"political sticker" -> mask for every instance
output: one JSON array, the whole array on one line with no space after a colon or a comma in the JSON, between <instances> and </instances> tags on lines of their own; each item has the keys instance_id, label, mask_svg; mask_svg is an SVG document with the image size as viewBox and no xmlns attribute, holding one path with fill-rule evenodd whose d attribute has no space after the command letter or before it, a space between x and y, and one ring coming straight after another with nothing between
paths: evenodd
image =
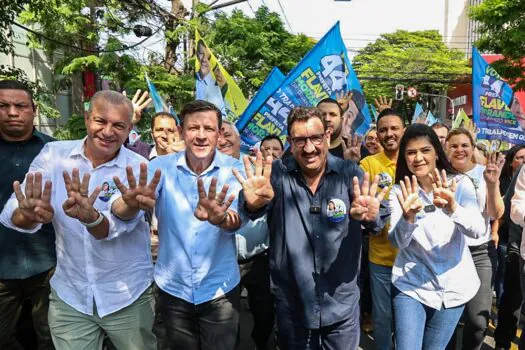
<instances>
[{"instance_id":1,"label":"political sticker","mask_svg":"<svg viewBox=\"0 0 525 350\"><path fill-rule=\"evenodd\" d=\"M346 217L347 213L347 209L345 203L340 199L334 198L332 198L328 200L327 205L327 216L329 221L335 223L343 221Z\"/></svg>"},{"instance_id":2,"label":"political sticker","mask_svg":"<svg viewBox=\"0 0 525 350\"><path fill-rule=\"evenodd\" d=\"M392 178L388 173L384 172L378 174L379 180L378 185L381 189L386 187L390 187L391 186L393 182Z\"/></svg>"},{"instance_id":3,"label":"political sticker","mask_svg":"<svg viewBox=\"0 0 525 350\"><path fill-rule=\"evenodd\" d=\"M114 193L115 194L119 192L119 191L115 184L113 180L111 180L103 182L101 191L98 198L102 201L104 202L108 202Z\"/></svg>"}]
</instances>

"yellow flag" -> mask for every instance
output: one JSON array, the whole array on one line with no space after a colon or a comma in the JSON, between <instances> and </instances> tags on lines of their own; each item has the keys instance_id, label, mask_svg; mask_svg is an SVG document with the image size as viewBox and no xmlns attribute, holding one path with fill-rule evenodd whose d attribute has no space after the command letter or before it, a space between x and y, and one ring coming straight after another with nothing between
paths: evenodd
<instances>
[{"instance_id":1,"label":"yellow flag","mask_svg":"<svg viewBox=\"0 0 525 350\"><path fill-rule=\"evenodd\" d=\"M466 128L470 127L471 121L467 115L461 107L454 120L452 125L452 129L458 128L462 126Z\"/></svg>"},{"instance_id":2,"label":"yellow flag","mask_svg":"<svg viewBox=\"0 0 525 350\"><path fill-rule=\"evenodd\" d=\"M196 99L206 100L215 104L221 111L224 117L234 123L236 122L247 106L248 103L241 90L227 71L222 66L212 52L205 43L197 30L195 34L196 50L195 70L196 72Z\"/></svg>"}]
</instances>

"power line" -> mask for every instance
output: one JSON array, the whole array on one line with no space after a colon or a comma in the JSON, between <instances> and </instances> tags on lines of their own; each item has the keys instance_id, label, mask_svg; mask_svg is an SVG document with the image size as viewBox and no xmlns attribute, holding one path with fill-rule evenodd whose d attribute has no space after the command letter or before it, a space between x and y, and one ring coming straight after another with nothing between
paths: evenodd
<instances>
[{"instance_id":1,"label":"power line","mask_svg":"<svg viewBox=\"0 0 525 350\"><path fill-rule=\"evenodd\" d=\"M255 12L252 6L249 1L250 0L248 0L246 1L253 14L255 15Z\"/></svg>"},{"instance_id":2,"label":"power line","mask_svg":"<svg viewBox=\"0 0 525 350\"><path fill-rule=\"evenodd\" d=\"M277 0L278 3L284 18L291 32L294 33L294 32L288 20L285 12L280 0Z\"/></svg>"}]
</instances>

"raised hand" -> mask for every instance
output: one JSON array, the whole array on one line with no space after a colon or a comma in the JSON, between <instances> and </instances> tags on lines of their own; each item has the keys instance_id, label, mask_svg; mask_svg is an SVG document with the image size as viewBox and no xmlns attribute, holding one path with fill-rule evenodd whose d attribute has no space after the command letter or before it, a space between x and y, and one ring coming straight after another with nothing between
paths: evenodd
<instances>
[{"instance_id":1,"label":"raised hand","mask_svg":"<svg viewBox=\"0 0 525 350\"><path fill-rule=\"evenodd\" d=\"M342 142L343 152L343 156L345 160L351 160L355 162L359 162L361 158L361 148L363 137L359 135L355 134L348 138L346 144L344 140Z\"/></svg>"},{"instance_id":2,"label":"raised hand","mask_svg":"<svg viewBox=\"0 0 525 350\"><path fill-rule=\"evenodd\" d=\"M464 127L468 130L472 137L474 141L475 144L477 140L477 128L476 124L472 121L471 121Z\"/></svg>"},{"instance_id":3,"label":"raised hand","mask_svg":"<svg viewBox=\"0 0 525 350\"><path fill-rule=\"evenodd\" d=\"M371 186L369 182L369 174L365 173L361 187L359 187L359 179L354 175L353 182L353 189L354 199L352 203L351 202L350 214L353 219L359 221L374 221L379 213L380 204L388 190L388 187L384 187L378 194L378 186L379 176L375 176Z\"/></svg>"},{"instance_id":4,"label":"raised hand","mask_svg":"<svg viewBox=\"0 0 525 350\"><path fill-rule=\"evenodd\" d=\"M86 223L90 223L96 221L99 215L99 213L94 209L94 204L102 188L98 185L95 190L89 195L89 189L90 173L84 173L81 183L78 169L74 167L71 177L67 171L62 172L68 197L62 206L65 213L68 216Z\"/></svg>"},{"instance_id":5,"label":"raised hand","mask_svg":"<svg viewBox=\"0 0 525 350\"><path fill-rule=\"evenodd\" d=\"M154 176L149 184L147 184L147 163L141 163L140 168L139 181L137 185L131 166L126 166L126 172L129 189L124 185L118 177L113 177L115 184L121 193L122 195L122 199L129 208L138 209L149 210L154 208L156 199L156 188L160 181L161 173L159 169L156 170Z\"/></svg>"},{"instance_id":6,"label":"raised hand","mask_svg":"<svg viewBox=\"0 0 525 350\"><path fill-rule=\"evenodd\" d=\"M149 94L148 91L144 91L141 96L141 89L137 90L133 97L131 101L133 105L134 113L134 115L132 119L132 122L134 125L140 122L142 111L152 102L152 98L148 98ZM124 90L123 95L127 96L126 92Z\"/></svg>"},{"instance_id":7,"label":"raised hand","mask_svg":"<svg viewBox=\"0 0 525 350\"><path fill-rule=\"evenodd\" d=\"M404 181L400 181L401 193L397 193L397 198L401 206L403 213L403 217L406 221L410 223L414 223L415 219L417 213L424 208L423 204L419 198L419 188L416 177L413 174L411 179L406 175Z\"/></svg>"},{"instance_id":8,"label":"raised hand","mask_svg":"<svg viewBox=\"0 0 525 350\"><path fill-rule=\"evenodd\" d=\"M245 199L248 209L255 211L267 205L274 197L274 192L270 180L271 176L272 162L272 156L267 157L263 163L262 154L259 150L256 155L255 168L255 174L253 173L252 166L248 157L246 156L243 158L247 180L242 176L237 169L233 169L234 175L242 186Z\"/></svg>"},{"instance_id":9,"label":"raised hand","mask_svg":"<svg viewBox=\"0 0 525 350\"><path fill-rule=\"evenodd\" d=\"M446 171L442 169L441 173L436 169L434 169L434 174L429 174L432 182L433 190L433 203L436 207L444 209L447 213L452 213L455 211L457 204L455 199L456 183L454 178L449 186Z\"/></svg>"},{"instance_id":10,"label":"raised hand","mask_svg":"<svg viewBox=\"0 0 525 350\"><path fill-rule=\"evenodd\" d=\"M51 199L52 185L51 181L46 181L42 192L42 174L38 172L34 174L28 173L26 177L25 194L21 192L21 186L19 181L15 181L13 184L14 192L18 202L19 213L27 220L33 223L50 223L54 215L54 210L50 203Z\"/></svg>"},{"instance_id":11,"label":"raised hand","mask_svg":"<svg viewBox=\"0 0 525 350\"><path fill-rule=\"evenodd\" d=\"M387 96L379 96L379 98L374 100L375 105L379 113L385 109L390 108L392 108L392 103L393 99L391 97L389 100L385 97Z\"/></svg>"},{"instance_id":12,"label":"raised hand","mask_svg":"<svg viewBox=\"0 0 525 350\"><path fill-rule=\"evenodd\" d=\"M344 91L340 91L342 92L336 94L336 99L337 103L341 106L342 110L345 111L348 109L350 100L352 99L353 95L354 94L350 91L348 91L345 93Z\"/></svg>"},{"instance_id":13,"label":"raised hand","mask_svg":"<svg viewBox=\"0 0 525 350\"><path fill-rule=\"evenodd\" d=\"M156 139L157 143L161 149L165 151L167 153L165 154L177 153L185 150L185 144L184 140L180 139L180 137L177 132L173 134L169 133L171 134L166 135L166 137L160 137Z\"/></svg>"},{"instance_id":14,"label":"raised hand","mask_svg":"<svg viewBox=\"0 0 525 350\"><path fill-rule=\"evenodd\" d=\"M228 210L235 198L235 194L232 194L226 199L227 192L229 188L229 184L225 184L219 194L216 193L217 187L217 178L213 177L207 195L204 186L203 181L200 177L197 182L198 186L199 201L194 214L196 218L202 221L207 221L213 225L221 225L226 219Z\"/></svg>"},{"instance_id":15,"label":"raised hand","mask_svg":"<svg viewBox=\"0 0 525 350\"><path fill-rule=\"evenodd\" d=\"M483 174L485 180L488 185L492 185L494 186L498 184L502 169L503 165L504 165L505 159L504 155L500 153L495 152L488 155L487 160L487 164Z\"/></svg>"}]
</instances>

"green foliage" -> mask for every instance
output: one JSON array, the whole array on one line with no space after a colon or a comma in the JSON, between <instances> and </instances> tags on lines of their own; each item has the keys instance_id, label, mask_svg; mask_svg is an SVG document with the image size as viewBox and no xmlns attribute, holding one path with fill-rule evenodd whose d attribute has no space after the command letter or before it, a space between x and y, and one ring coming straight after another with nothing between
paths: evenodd
<instances>
[{"instance_id":1,"label":"green foliage","mask_svg":"<svg viewBox=\"0 0 525 350\"><path fill-rule=\"evenodd\" d=\"M470 8L470 17L478 22L477 32L481 38L474 43L480 51L502 54L505 58L491 64L501 76L507 79L511 84L515 84L515 90L525 90L525 1L521 0L486 0L481 3Z\"/></svg>"},{"instance_id":2,"label":"green foliage","mask_svg":"<svg viewBox=\"0 0 525 350\"><path fill-rule=\"evenodd\" d=\"M361 80L365 94L369 102L382 95L393 97L396 83L413 86L419 91L432 93L448 89L450 82L463 75L471 73L468 62L462 52L450 49L442 42L442 38L438 31L431 30L410 32L401 29L393 33L381 35L375 42L368 45L353 59L353 65L359 77L376 78L372 80Z\"/></svg>"},{"instance_id":3,"label":"green foliage","mask_svg":"<svg viewBox=\"0 0 525 350\"><path fill-rule=\"evenodd\" d=\"M60 140L74 140L81 139L86 136L86 129L84 119L84 117L77 114L73 114L68 120L65 125L54 133L54 137Z\"/></svg>"},{"instance_id":4,"label":"green foliage","mask_svg":"<svg viewBox=\"0 0 525 350\"><path fill-rule=\"evenodd\" d=\"M9 0L2 2L2 9L0 12L0 53L6 54L12 51L13 47L10 41L11 32L4 29L10 28L11 24L16 18L23 9L24 5L30 1L28 0Z\"/></svg>"},{"instance_id":5,"label":"green foliage","mask_svg":"<svg viewBox=\"0 0 525 350\"><path fill-rule=\"evenodd\" d=\"M277 13L269 11L267 7L262 6L256 12L255 18L248 17L239 10L234 10L231 14L219 13L213 22L203 22L200 28L201 32L209 46L224 67L234 78L238 83L240 87L248 96L255 93L273 67L277 65L286 75L315 44L305 35L294 35L285 30L285 26Z\"/></svg>"}]
</instances>

